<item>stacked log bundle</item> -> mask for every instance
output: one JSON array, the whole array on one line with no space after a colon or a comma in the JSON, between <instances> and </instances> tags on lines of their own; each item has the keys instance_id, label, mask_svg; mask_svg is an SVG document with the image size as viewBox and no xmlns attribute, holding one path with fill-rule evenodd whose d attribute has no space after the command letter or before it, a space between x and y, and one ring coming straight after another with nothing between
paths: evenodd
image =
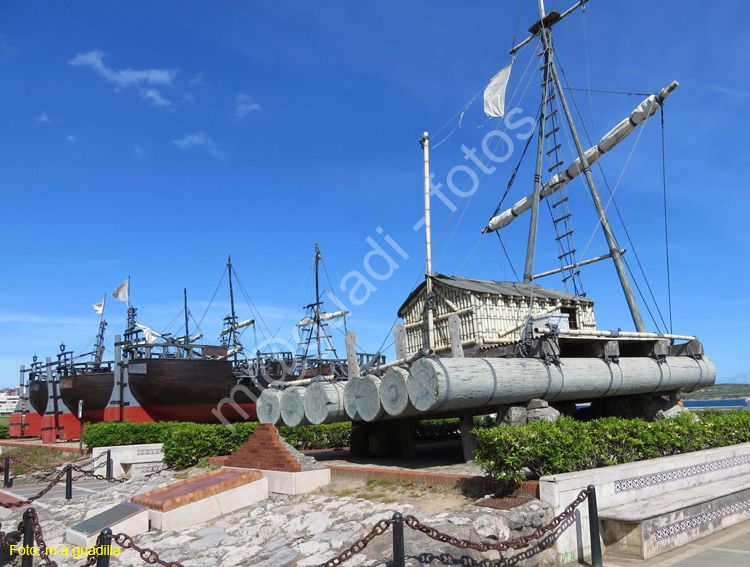
<instances>
[{"instance_id":1,"label":"stacked log bundle","mask_svg":"<svg viewBox=\"0 0 750 567\"><path fill-rule=\"evenodd\" d=\"M360 377L355 377L347 380L344 390L344 408L347 415L352 421L361 421L362 419L357 411L356 404L356 389L361 379Z\"/></svg>"},{"instance_id":2,"label":"stacked log bundle","mask_svg":"<svg viewBox=\"0 0 750 567\"><path fill-rule=\"evenodd\" d=\"M258 419L260 423L269 423L277 426L281 421L281 417L280 400L282 393L281 391L273 388L266 388L260 395L256 404L256 411Z\"/></svg>"},{"instance_id":3,"label":"stacked log bundle","mask_svg":"<svg viewBox=\"0 0 750 567\"><path fill-rule=\"evenodd\" d=\"M309 385L304 391L304 411L306 419L313 424L318 424L331 423L350 420L344 408L344 395L345 385L339 382L317 382Z\"/></svg>"},{"instance_id":4,"label":"stacked log bundle","mask_svg":"<svg viewBox=\"0 0 750 567\"><path fill-rule=\"evenodd\" d=\"M462 410L524 402L536 398L551 401L582 400L610 396L676 391L681 388L688 390L713 384L715 380L715 368L709 358L671 357L661 360L644 357L621 357L618 363L609 363L597 358L565 358L560 365L548 364L535 358L508 358L420 359L412 365L407 383L408 396L415 409L424 412Z\"/></svg>"},{"instance_id":5,"label":"stacked log bundle","mask_svg":"<svg viewBox=\"0 0 750 567\"><path fill-rule=\"evenodd\" d=\"M360 378L357 384L355 392L355 405L357 412L364 421L374 421L380 419L385 413L381 404L379 392L381 381L378 377L371 375L367 375Z\"/></svg>"},{"instance_id":6,"label":"stacked log bundle","mask_svg":"<svg viewBox=\"0 0 750 567\"><path fill-rule=\"evenodd\" d=\"M416 415L420 413L409 400L407 385L409 377L409 371L402 367L389 367L381 379L379 391L381 404L385 412L391 416L398 417L408 417Z\"/></svg>"},{"instance_id":7,"label":"stacked log bundle","mask_svg":"<svg viewBox=\"0 0 750 567\"><path fill-rule=\"evenodd\" d=\"M293 427L311 424L305 415L304 404L303 399L305 388L296 386L285 389L280 398L280 405L281 417L285 425Z\"/></svg>"}]
</instances>

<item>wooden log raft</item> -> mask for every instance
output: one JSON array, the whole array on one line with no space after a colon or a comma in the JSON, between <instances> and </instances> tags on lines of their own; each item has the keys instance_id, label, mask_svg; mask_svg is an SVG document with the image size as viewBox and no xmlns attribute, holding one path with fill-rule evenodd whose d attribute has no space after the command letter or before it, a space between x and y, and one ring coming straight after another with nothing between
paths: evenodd
<instances>
[{"instance_id":1,"label":"wooden log raft","mask_svg":"<svg viewBox=\"0 0 750 567\"><path fill-rule=\"evenodd\" d=\"M308 421L313 424L318 424L331 423L350 420L344 409L344 397L345 385L340 382L316 382L309 385L304 392L304 407L305 415Z\"/></svg>"},{"instance_id":2,"label":"wooden log raft","mask_svg":"<svg viewBox=\"0 0 750 567\"><path fill-rule=\"evenodd\" d=\"M355 394L355 405L358 413L363 420L368 421L374 421L380 419L385 413L381 404L379 392L381 381L378 377L371 375L365 375L358 380L360 380L356 387Z\"/></svg>"},{"instance_id":3,"label":"wooden log raft","mask_svg":"<svg viewBox=\"0 0 750 567\"><path fill-rule=\"evenodd\" d=\"M305 387L292 387L286 389L280 397L280 405L281 417L285 425L292 427L306 425L310 423L305 416L303 396Z\"/></svg>"},{"instance_id":4,"label":"wooden log raft","mask_svg":"<svg viewBox=\"0 0 750 567\"><path fill-rule=\"evenodd\" d=\"M260 395L256 404L256 411L259 423L269 423L277 426L281 421L280 399L283 392L274 388L266 388Z\"/></svg>"},{"instance_id":5,"label":"wooden log raft","mask_svg":"<svg viewBox=\"0 0 750 567\"><path fill-rule=\"evenodd\" d=\"M432 412L490 407L527 401L536 398L552 401L576 400L581 401L610 396L672 392L683 389L688 391L714 384L716 376L715 367L707 356L699 360L688 357L668 357L661 362L653 358L643 357L621 357L618 363L607 364L604 360L596 358L564 358L560 365L548 364L539 359L527 358L420 359L412 365L407 385L409 399L417 410Z\"/></svg>"},{"instance_id":6,"label":"wooden log raft","mask_svg":"<svg viewBox=\"0 0 750 567\"><path fill-rule=\"evenodd\" d=\"M389 367L381 379L379 391L381 404L385 412L391 416L398 417L408 417L416 415L420 413L409 400L407 385L409 375L409 371L402 367Z\"/></svg>"},{"instance_id":7,"label":"wooden log raft","mask_svg":"<svg viewBox=\"0 0 750 567\"><path fill-rule=\"evenodd\" d=\"M353 421L361 421L362 419L357 410L355 401L356 397L356 390L361 378L359 377L353 377L346 382L344 389L344 409L348 417Z\"/></svg>"}]
</instances>

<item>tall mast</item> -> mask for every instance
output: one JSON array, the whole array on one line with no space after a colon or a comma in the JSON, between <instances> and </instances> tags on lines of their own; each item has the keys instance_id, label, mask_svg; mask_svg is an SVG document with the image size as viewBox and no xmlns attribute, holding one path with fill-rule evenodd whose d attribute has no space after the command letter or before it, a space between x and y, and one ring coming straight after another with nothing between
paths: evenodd
<instances>
[{"instance_id":1,"label":"tall mast","mask_svg":"<svg viewBox=\"0 0 750 567\"><path fill-rule=\"evenodd\" d=\"M550 50L545 47L544 56L542 94L539 123L537 155L533 189L532 207L526 260L524 272L524 283L531 283L533 266L535 257L539 206L540 199L544 144L545 134L546 112L549 78ZM543 0L539 0L540 10L544 19L544 9Z\"/></svg>"},{"instance_id":2,"label":"tall mast","mask_svg":"<svg viewBox=\"0 0 750 567\"><path fill-rule=\"evenodd\" d=\"M425 227L426 263L425 273L426 283L426 297L425 308L427 319L428 341L428 345L431 350L435 348L433 303L434 299L432 284L431 245L430 195L429 147L429 137L426 131L420 139L420 143L423 150L424 166L424 193Z\"/></svg>"},{"instance_id":3,"label":"tall mast","mask_svg":"<svg viewBox=\"0 0 750 567\"><path fill-rule=\"evenodd\" d=\"M586 179L614 264L637 331L646 333L646 328L643 320L627 274L620 249L616 242L615 237L608 220L605 209L598 191L583 147L570 111L560 79L554 62L551 29L544 26L543 19L540 34L545 51L549 52L550 58L548 67L557 90L565 116L570 128Z\"/></svg>"},{"instance_id":4,"label":"tall mast","mask_svg":"<svg viewBox=\"0 0 750 567\"><path fill-rule=\"evenodd\" d=\"M320 337L321 322L320 311L319 273L319 262L321 258L318 242L316 240L315 247L315 286L316 300L314 310L314 320L316 331L316 343L318 355L318 360L322 360L322 355Z\"/></svg>"},{"instance_id":5,"label":"tall mast","mask_svg":"<svg viewBox=\"0 0 750 567\"><path fill-rule=\"evenodd\" d=\"M184 290L184 303L185 325L185 344L189 343L190 334L189 333L189 316L187 298L187 292L185 287Z\"/></svg>"},{"instance_id":6,"label":"tall mast","mask_svg":"<svg viewBox=\"0 0 750 567\"><path fill-rule=\"evenodd\" d=\"M233 290L232 273L231 254L228 258L227 266L230 295L230 305L231 307L229 328L231 329L231 341L232 347L236 347L237 339L235 326L237 322L235 308ZM236 352L234 355L236 361Z\"/></svg>"}]
</instances>

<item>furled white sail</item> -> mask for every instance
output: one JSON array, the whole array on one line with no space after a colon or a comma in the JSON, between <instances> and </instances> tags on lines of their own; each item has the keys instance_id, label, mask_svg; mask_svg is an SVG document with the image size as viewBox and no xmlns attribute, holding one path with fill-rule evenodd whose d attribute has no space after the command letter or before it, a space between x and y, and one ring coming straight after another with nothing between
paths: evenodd
<instances>
[{"instance_id":1,"label":"furled white sail","mask_svg":"<svg viewBox=\"0 0 750 567\"><path fill-rule=\"evenodd\" d=\"M512 61L509 65L495 75L485 90L484 95L484 110L487 115L493 117L500 117L504 116L505 110L505 98L506 90L512 65Z\"/></svg>"},{"instance_id":2,"label":"furled white sail","mask_svg":"<svg viewBox=\"0 0 750 567\"><path fill-rule=\"evenodd\" d=\"M598 144L584 152L589 165L598 161L603 154L613 148L632 132L636 126L642 123L659 109L663 101L680 83L674 81L657 95L651 95L640 104L630 115L602 137ZM581 159L578 158L565 170L557 174L545 183L541 189L540 198L548 197L558 191L583 171ZM533 194L529 194L519 201L511 208L492 218L487 225L483 232L489 232L497 230L506 226L522 213L530 209L532 205Z\"/></svg>"},{"instance_id":3,"label":"furled white sail","mask_svg":"<svg viewBox=\"0 0 750 567\"><path fill-rule=\"evenodd\" d=\"M320 321L326 321L342 317L350 313L346 310L341 311L331 313L324 313L320 315ZM316 320L310 317L306 317L295 325L299 327L314 325L315 321Z\"/></svg>"},{"instance_id":4,"label":"furled white sail","mask_svg":"<svg viewBox=\"0 0 750 567\"><path fill-rule=\"evenodd\" d=\"M230 328L225 329L221 331L220 336L223 336L229 333L233 330L237 330L244 327L254 324L254 319L249 319L238 323Z\"/></svg>"}]
</instances>

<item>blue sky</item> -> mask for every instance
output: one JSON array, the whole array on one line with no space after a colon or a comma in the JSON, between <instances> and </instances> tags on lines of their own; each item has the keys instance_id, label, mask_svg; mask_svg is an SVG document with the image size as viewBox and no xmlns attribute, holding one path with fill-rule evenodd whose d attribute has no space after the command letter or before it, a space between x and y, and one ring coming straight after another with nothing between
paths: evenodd
<instances>
[{"instance_id":1,"label":"blue sky","mask_svg":"<svg viewBox=\"0 0 750 567\"><path fill-rule=\"evenodd\" d=\"M314 241L319 240L327 272L326 287L352 312L347 322L365 351L385 345L398 308L421 275L425 236L412 228L422 215L422 155L417 139L427 130L433 140L432 169L447 199L432 198L436 271L492 279L515 279L495 236L480 239L480 232L499 201L525 144L516 137L508 159L483 178L473 195L458 199L469 177L450 173L467 162L462 147L481 149L482 138L499 124L483 116L480 95L459 120L450 121L510 60L508 49L538 17L536 1L492 3L418 2L335 3L331 2L5 2L0 5L0 68L5 79L0 95L0 156L3 202L0 296L0 386L18 384L18 367L38 357L54 356L61 342L80 353L91 347L99 319L91 307L105 295L109 337L122 330L126 308L109 294L130 275L131 297L142 322L160 332L180 333L183 288L187 288L191 313L208 339L216 339L229 305L226 278L217 290L229 254L249 299L237 293L238 317L262 316L256 339L288 339L309 297ZM653 93L677 79L681 85L666 102L665 124L673 331L698 335L716 364L720 382L748 379L740 333L750 302L747 295L748 213L742 171L745 164L750 32L735 23L743 4L731 0L706 7L674 1L590 1L584 15L577 11L554 29L559 61L571 87ZM664 318L669 319L665 262L661 130L658 114L601 161ZM595 300L598 327L633 329L611 262L602 262L583 272L585 290ZM586 126L596 139L629 114L644 97L572 91ZM518 54L508 90L517 120L537 114L540 78L523 73L538 66L534 43ZM569 185L577 237L584 248L597 224L582 182ZM529 220L521 217L502 234L516 272L522 273ZM556 267L549 215L542 210L536 273ZM505 204L510 205L531 190L531 160L526 159ZM612 210L615 230L633 266L636 259ZM607 253L598 231L584 257ZM389 253L392 263L369 255L374 243ZM547 2L547 9L565 10L572 2ZM245 347L254 346L253 330L246 331ZM355 290L356 271L368 280ZM554 276L538 282L560 288ZM643 309L649 330L657 328Z\"/></svg>"}]
</instances>

